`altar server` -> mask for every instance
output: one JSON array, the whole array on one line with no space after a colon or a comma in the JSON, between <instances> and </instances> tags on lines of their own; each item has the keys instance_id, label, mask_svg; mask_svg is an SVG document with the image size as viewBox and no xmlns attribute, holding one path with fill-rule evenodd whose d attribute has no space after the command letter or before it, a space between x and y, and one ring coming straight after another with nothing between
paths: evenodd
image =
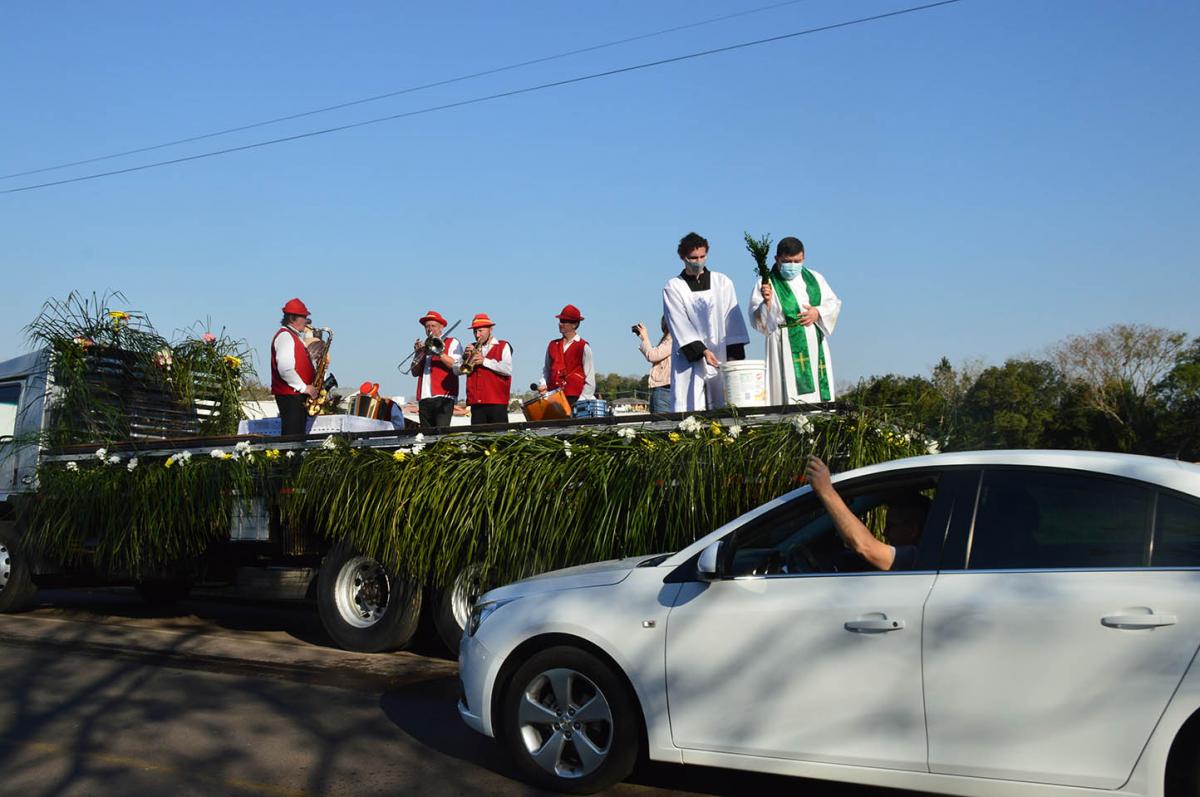
<instances>
[{"instance_id":1,"label":"altar server","mask_svg":"<svg viewBox=\"0 0 1200 797\"><path fill-rule=\"evenodd\" d=\"M538 390L544 394L547 390L562 389L571 408L581 398L587 400L594 398L595 390L595 372L591 346L576 332L583 319L580 310L568 303L557 316L560 338L549 341L544 363L543 376Z\"/></svg>"},{"instance_id":2,"label":"altar server","mask_svg":"<svg viewBox=\"0 0 1200 797\"><path fill-rule=\"evenodd\" d=\"M832 401L835 397L834 380L828 338L834 330L842 303L822 275L804 266L805 254L802 242L793 236L779 240L774 264L768 282L755 288L750 301L750 316L753 327L766 336L767 366L766 378L769 403L774 405Z\"/></svg>"},{"instance_id":3,"label":"altar server","mask_svg":"<svg viewBox=\"0 0 1200 797\"><path fill-rule=\"evenodd\" d=\"M421 427L446 428L450 426L459 389L458 369L462 362L462 350L459 342L455 337L442 337L448 321L436 310L431 310L418 320L426 332L426 339L414 341L415 356L410 372L417 377L417 394L419 418ZM426 342L430 339L441 339L443 346L442 352L436 355L426 350Z\"/></svg>"},{"instance_id":4,"label":"altar server","mask_svg":"<svg viewBox=\"0 0 1200 797\"><path fill-rule=\"evenodd\" d=\"M283 306L280 327L274 335L271 346L271 389L276 401L281 421L281 435L304 435L308 416L305 397L315 397L319 389L313 384L316 374L314 365L305 346L304 335L310 324L310 311L299 298L293 298Z\"/></svg>"},{"instance_id":5,"label":"altar server","mask_svg":"<svg viewBox=\"0 0 1200 797\"><path fill-rule=\"evenodd\" d=\"M507 412L511 394L512 362L512 349L506 341L495 339L492 334L494 323L485 312L475 316L470 327L474 334L475 342L468 347L464 355L462 369L467 375L467 403L471 409L471 425L499 423L508 423Z\"/></svg>"},{"instance_id":6,"label":"altar server","mask_svg":"<svg viewBox=\"0 0 1200 797\"><path fill-rule=\"evenodd\" d=\"M663 312L672 337L672 403L674 412L686 412L725 407L725 394L719 368L723 362L744 359L749 336L732 281L726 275L706 269L706 260L709 249L707 240L693 232L681 238L677 251L684 267L680 274L668 281L663 290Z\"/></svg>"}]
</instances>

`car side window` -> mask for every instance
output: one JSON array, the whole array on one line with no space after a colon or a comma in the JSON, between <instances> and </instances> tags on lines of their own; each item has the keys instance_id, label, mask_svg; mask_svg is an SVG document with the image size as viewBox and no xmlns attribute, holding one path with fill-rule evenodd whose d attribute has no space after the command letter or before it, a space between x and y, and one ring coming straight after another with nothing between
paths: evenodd
<instances>
[{"instance_id":1,"label":"car side window","mask_svg":"<svg viewBox=\"0 0 1200 797\"><path fill-rule=\"evenodd\" d=\"M1159 494L1156 510L1155 532L1151 565L1157 567L1200 567L1200 501L1190 500L1164 493Z\"/></svg>"},{"instance_id":2,"label":"car side window","mask_svg":"<svg viewBox=\"0 0 1200 797\"><path fill-rule=\"evenodd\" d=\"M814 494L807 493L747 524L730 538L724 571L728 576L779 575L846 572L873 570L861 557L847 549L835 529L831 518ZM938 481L938 473L904 474L890 479L838 486L839 493L858 517L881 538L888 516L893 504L902 503L911 507L913 495L921 495L926 514ZM915 550L906 550L907 560L915 560ZM914 569L914 562L904 569Z\"/></svg>"},{"instance_id":3,"label":"car side window","mask_svg":"<svg viewBox=\"0 0 1200 797\"><path fill-rule=\"evenodd\" d=\"M1138 567L1146 564L1149 519L1153 493L1148 487L1119 479L1049 470L1017 469L985 471L969 544L968 569L1037 569Z\"/></svg>"}]
</instances>

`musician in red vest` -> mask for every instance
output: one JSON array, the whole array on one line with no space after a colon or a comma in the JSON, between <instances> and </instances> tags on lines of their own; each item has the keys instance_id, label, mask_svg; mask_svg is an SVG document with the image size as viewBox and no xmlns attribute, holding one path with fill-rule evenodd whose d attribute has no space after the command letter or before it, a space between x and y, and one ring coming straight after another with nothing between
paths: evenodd
<instances>
[{"instance_id":1,"label":"musician in red vest","mask_svg":"<svg viewBox=\"0 0 1200 797\"><path fill-rule=\"evenodd\" d=\"M276 332L271 345L271 389L279 409L282 436L305 434L307 417L306 397L315 397L319 390L313 383L316 376L315 368L304 343L303 334L311 322L309 310L299 298L293 298L284 305L280 329Z\"/></svg>"},{"instance_id":2,"label":"musician in red vest","mask_svg":"<svg viewBox=\"0 0 1200 797\"><path fill-rule=\"evenodd\" d=\"M581 398L592 399L595 393L595 375L592 351L587 341L578 336L577 330L583 318L578 308L568 303L556 317L559 322L560 338L550 341L547 348L542 379L538 390L543 393L553 389L562 389L571 407Z\"/></svg>"},{"instance_id":3,"label":"musician in red vest","mask_svg":"<svg viewBox=\"0 0 1200 797\"><path fill-rule=\"evenodd\" d=\"M509 344L492 336L494 323L485 312L475 316L470 327L474 334L475 342L469 346L464 356L463 370L468 371L466 391L468 405L471 411L471 425L499 423L507 423L511 391L512 365L512 351Z\"/></svg>"},{"instance_id":4,"label":"musician in red vest","mask_svg":"<svg viewBox=\"0 0 1200 797\"><path fill-rule=\"evenodd\" d=\"M462 352L460 342L452 337L445 337L443 353L435 356L428 354L425 349L425 340L416 340L415 347L416 354L410 373L417 378L417 394L420 425L424 427L447 428L451 425L454 406L457 400L459 388L458 368L462 363ZM447 323L445 318L435 310L429 310L419 321L424 327L427 337L442 338Z\"/></svg>"}]
</instances>

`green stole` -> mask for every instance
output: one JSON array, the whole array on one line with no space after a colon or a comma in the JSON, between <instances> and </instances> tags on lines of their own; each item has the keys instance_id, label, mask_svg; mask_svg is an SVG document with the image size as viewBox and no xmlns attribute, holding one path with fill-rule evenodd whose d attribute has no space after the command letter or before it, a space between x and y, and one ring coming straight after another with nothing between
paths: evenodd
<instances>
[{"instance_id":1,"label":"green stole","mask_svg":"<svg viewBox=\"0 0 1200 797\"><path fill-rule=\"evenodd\" d=\"M775 293L779 299L783 312L793 363L797 388L801 394L813 393L814 387L807 331L799 322L801 309L788 281L782 277L777 264L771 269L770 278ZM831 399L828 381L825 354L823 345L824 335L820 327L815 325L817 344L819 396L823 402ZM807 292L807 304L811 307L820 306L822 296L819 284L809 269L803 267L801 273Z\"/></svg>"}]
</instances>

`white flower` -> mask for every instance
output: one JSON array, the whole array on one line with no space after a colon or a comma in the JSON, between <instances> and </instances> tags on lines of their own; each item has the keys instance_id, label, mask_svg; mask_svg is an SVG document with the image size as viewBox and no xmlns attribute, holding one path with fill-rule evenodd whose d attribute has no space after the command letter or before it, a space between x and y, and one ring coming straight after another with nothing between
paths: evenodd
<instances>
[{"instance_id":1,"label":"white flower","mask_svg":"<svg viewBox=\"0 0 1200 797\"><path fill-rule=\"evenodd\" d=\"M415 442L419 444L423 443L425 439L425 434L418 432L415 438Z\"/></svg>"},{"instance_id":2,"label":"white flower","mask_svg":"<svg viewBox=\"0 0 1200 797\"><path fill-rule=\"evenodd\" d=\"M106 463L108 465L115 465L120 463L121 459L119 455L113 454L107 458Z\"/></svg>"},{"instance_id":3,"label":"white flower","mask_svg":"<svg viewBox=\"0 0 1200 797\"><path fill-rule=\"evenodd\" d=\"M102 462L107 461L108 455L107 449L102 447L98 449L95 453L96 458Z\"/></svg>"},{"instance_id":4,"label":"white flower","mask_svg":"<svg viewBox=\"0 0 1200 797\"><path fill-rule=\"evenodd\" d=\"M940 447L936 440L930 440L927 447L927 452L930 454L936 454L940 453Z\"/></svg>"},{"instance_id":5,"label":"white flower","mask_svg":"<svg viewBox=\"0 0 1200 797\"><path fill-rule=\"evenodd\" d=\"M630 442L637 437L637 431L632 427L624 427L619 429L617 433L619 437L623 438L626 442Z\"/></svg>"},{"instance_id":6,"label":"white flower","mask_svg":"<svg viewBox=\"0 0 1200 797\"><path fill-rule=\"evenodd\" d=\"M420 453L425 448L425 444L417 443L411 447L411 452L415 455Z\"/></svg>"},{"instance_id":7,"label":"white flower","mask_svg":"<svg viewBox=\"0 0 1200 797\"><path fill-rule=\"evenodd\" d=\"M742 432L742 426L735 424L728 427L727 432L729 437L736 440Z\"/></svg>"},{"instance_id":8,"label":"white flower","mask_svg":"<svg viewBox=\"0 0 1200 797\"><path fill-rule=\"evenodd\" d=\"M469 446L464 443L460 443L458 447L461 453L467 453L469 450Z\"/></svg>"},{"instance_id":9,"label":"white flower","mask_svg":"<svg viewBox=\"0 0 1200 797\"><path fill-rule=\"evenodd\" d=\"M296 453L292 450L288 450L285 454L286 458L290 459L294 457Z\"/></svg>"},{"instance_id":10,"label":"white flower","mask_svg":"<svg viewBox=\"0 0 1200 797\"><path fill-rule=\"evenodd\" d=\"M235 446L235 451L241 453L246 453L250 451L251 445L248 441L239 441Z\"/></svg>"},{"instance_id":11,"label":"white flower","mask_svg":"<svg viewBox=\"0 0 1200 797\"><path fill-rule=\"evenodd\" d=\"M695 416L689 416L679 423L678 427L680 431L688 433L697 433L702 429L703 423Z\"/></svg>"},{"instance_id":12,"label":"white flower","mask_svg":"<svg viewBox=\"0 0 1200 797\"><path fill-rule=\"evenodd\" d=\"M335 449L337 446L333 436L331 435L323 440L321 444L321 448L328 450Z\"/></svg>"},{"instance_id":13,"label":"white flower","mask_svg":"<svg viewBox=\"0 0 1200 797\"><path fill-rule=\"evenodd\" d=\"M74 472L79 470L78 464L74 461L68 461L65 468L69 471Z\"/></svg>"},{"instance_id":14,"label":"white flower","mask_svg":"<svg viewBox=\"0 0 1200 797\"><path fill-rule=\"evenodd\" d=\"M567 458L569 458L572 456L571 443L567 440L563 441L564 448L564 452Z\"/></svg>"},{"instance_id":15,"label":"white flower","mask_svg":"<svg viewBox=\"0 0 1200 797\"><path fill-rule=\"evenodd\" d=\"M210 452L210 457L214 459L224 459L226 455L222 450L218 449L212 449Z\"/></svg>"},{"instance_id":16,"label":"white flower","mask_svg":"<svg viewBox=\"0 0 1200 797\"><path fill-rule=\"evenodd\" d=\"M813 424L806 416L800 415L796 415L788 420L793 426L797 434L804 435L810 434L813 430Z\"/></svg>"},{"instance_id":17,"label":"white flower","mask_svg":"<svg viewBox=\"0 0 1200 797\"><path fill-rule=\"evenodd\" d=\"M177 455L180 463L184 464L192 458L192 452L189 450L184 450Z\"/></svg>"},{"instance_id":18,"label":"white flower","mask_svg":"<svg viewBox=\"0 0 1200 797\"><path fill-rule=\"evenodd\" d=\"M129 460L126 466L130 472L134 471L138 466L138 458L135 456Z\"/></svg>"}]
</instances>

